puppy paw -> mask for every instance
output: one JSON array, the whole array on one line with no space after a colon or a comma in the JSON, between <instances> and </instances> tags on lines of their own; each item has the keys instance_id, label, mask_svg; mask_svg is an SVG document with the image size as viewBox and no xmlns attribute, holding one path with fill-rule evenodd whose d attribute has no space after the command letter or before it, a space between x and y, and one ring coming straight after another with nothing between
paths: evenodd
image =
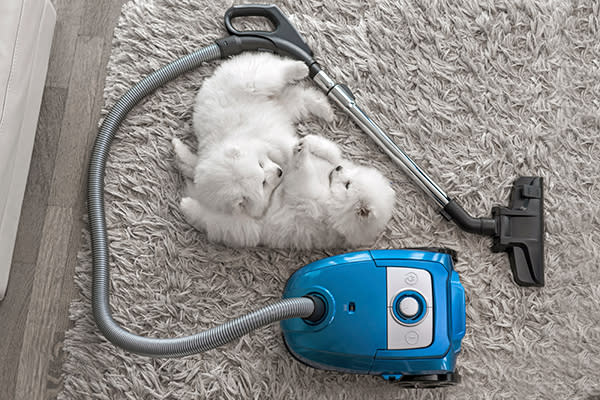
<instances>
[{"instance_id":1,"label":"puppy paw","mask_svg":"<svg viewBox=\"0 0 600 400\"><path fill-rule=\"evenodd\" d=\"M309 108L311 113L327 122L333 122L335 115L333 109L326 96L325 96L320 93L316 93L316 95L311 98L309 103Z\"/></svg>"},{"instance_id":2,"label":"puppy paw","mask_svg":"<svg viewBox=\"0 0 600 400\"><path fill-rule=\"evenodd\" d=\"M181 159L183 154L185 154L186 151L186 147L181 140L177 138L173 138L171 141L172 146L175 154L178 159Z\"/></svg>"},{"instance_id":3,"label":"puppy paw","mask_svg":"<svg viewBox=\"0 0 600 400\"><path fill-rule=\"evenodd\" d=\"M186 219L192 215L197 203L198 202L190 197L183 197L180 202L180 209L182 213Z\"/></svg>"},{"instance_id":4,"label":"puppy paw","mask_svg":"<svg viewBox=\"0 0 600 400\"><path fill-rule=\"evenodd\" d=\"M292 61L285 71L285 77L286 81L291 82L297 81L303 79L307 77L309 71L307 65L300 61Z\"/></svg>"},{"instance_id":5,"label":"puppy paw","mask_svg":"<svg viewBox=\"0 0 600 400\"><path fill-rule=\"evenodd\" d=\"M175 156L175 161L181 173L187 178L192 179L194 174L194 169L198 159L196 155L192 153L188 147L178 138L173 138L171 141L174 150Z\"/></svg>"},{"instance_id":6,"label":"puppy paw","mask_svg":"<svg viewBox=\"0 0 600 400\"><path fill-rule=\"evenodd\" d=\"M314 114L327 122L332 122L335 118L335 114L333 110L333 109L325 97L324 102L324 103L314 110Z\"/></svg>"},{"instance_id":7,"label":"puppy paw","mask_svg":"<svg viewBox=\"0 0 600 400\"><path fill-rule=\"evenodd\" d=\"M341 152L336 144L333 142L320 136L309 134L299 140L297 147L301 149L300 151L309 152L315 156L326 160L331 163L337 163L341 161Z\"/></svg>"},{"instance_id":8,"label":"puppy paw","mask_svg":"<svg viewBox=\"0 0 600 400\"><path fill-rule=\"evenodd\" d=\"M294 148L294 153L299 154L297 153L301 153L306 149L304 137L302 137L298 142Z\"/></svg>"},{"instance_id":9,"label":"puppy paw","mask_svg":"<svg viewBox=\"0 0 600 400\"><path fill-rule=\"evenodd\" d=\"M291 166L294 168L298 168L305 163L308 158L310 154L309 148L306 145L304 138L300 138L297 143L293 148L293 152L291 160Z\"/></svg>"},{"instance_id":10,"label":"puppy paw","mask_svg":"<svg viewBox=\"0 0 600 400\"><path fill-rule=\"evenodd\" d=\"M206 230L206 224L202 218L202 213L203 209L201 205L195 200L190 197L183 197L180 202L180 209L187 223L188 223L198 230L202 231Z\"/></svg>"}]
</instances>

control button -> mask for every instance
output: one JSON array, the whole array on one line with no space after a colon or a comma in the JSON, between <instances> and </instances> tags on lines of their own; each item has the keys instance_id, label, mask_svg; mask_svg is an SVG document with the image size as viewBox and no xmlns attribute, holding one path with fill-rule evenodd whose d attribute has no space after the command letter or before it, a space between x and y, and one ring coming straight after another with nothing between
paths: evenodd
<instances>
[{"instance_id":1,"label":"control button","mask_svg":"<svg viewBox=\"0 0 600 400\"><path fill-rule=\"evenodd\" d=\"M413 297L404 297L398 304L399 308L399 312L405 317L410 318L416 315L419 311L419 302Z\"/></svg>"},{"instance_id":2,"label":"control button","mask_svg":"<svg viewBox=\"0 0 600 400\"><path fill-rule=\"evenodd\" d=\"M409 345L413 345L417 343L419 339L419 336L417 332L415 331L410 331L405 335L405 339L406 341Z\"/></svg>"},{"instance_id":3,"label":"control button","mask_svg":"<svg viewBox=\"0 0 600 400\"><path fill-rule=\"evenodd\" d=\"M415 325L422 321L427 313L427 305L425 299L419 292L412 290L406 290L399 293L395 298L390 311L398 322L405 325Z\"/></svg>"},{"instance_id":4,"label":"control button","mask_svg":"<svg viewBox=\"0 0 600 400\"><path fill-rule=\"evenodd\" d=\"M386 267L387 291L387 349L392 350L414 349L425 348L431 345L434 341L434 314L433 277L431 273L423 268L397 267ZM414 299L418 304L418 311L414 313Z\"/></svg>"},{"instance_id":5,"label":"control button","mask_svg":"<svg viewBox=\"0 0 600 400\"><path fill-rule=\"evenodd\" d=\"M410 272L405 275L405 283L409 285L415 285L418 281L418 277L414 272Z\"/></svg>"}]
</instances>

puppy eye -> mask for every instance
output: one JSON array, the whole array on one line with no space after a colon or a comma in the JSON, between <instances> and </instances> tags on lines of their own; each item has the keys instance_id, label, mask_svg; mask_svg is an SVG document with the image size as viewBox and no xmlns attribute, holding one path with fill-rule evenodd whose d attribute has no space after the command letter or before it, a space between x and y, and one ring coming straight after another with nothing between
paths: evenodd
<instances>
[{"instance_id":1,"label":"puppy eye","mask_svg":"<svg viewBox=\"0 0 600 400\"><path fill-rule=\"evenodd\" d=\"M348 189L350 185L351 182L349 181L348 180L345 184L345 188Z\"/></svg>"},{"instance_id":2,"label":"puppy eye","mask_svg":"<svg viewBox=\"0 0 600 400\"><path fill-rule=\"evenodd\" d=\"M262 184L264 185L262 186L266 185L267 181L265 180L267 179L263 180Z\"/></svg>"}]
</instances>

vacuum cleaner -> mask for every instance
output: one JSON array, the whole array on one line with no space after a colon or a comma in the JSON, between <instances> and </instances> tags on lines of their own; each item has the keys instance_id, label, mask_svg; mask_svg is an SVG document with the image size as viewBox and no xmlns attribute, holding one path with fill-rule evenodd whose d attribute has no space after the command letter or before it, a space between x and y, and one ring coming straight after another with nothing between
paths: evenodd
<instances>
[{"instance_id":1,"label":"vacuum cleaner","mask_svg":"<svg viewBox=\"0 0 600 400\"><path fill-rule=\"evenodd\" d=\"M374 374L408 387L436 387L456 384L459 378L455 370L456 359L465 333L465 295L457 273L453 270L452 249L404 249L400 250L374 250L345 254L316 261L295 272L288 280L283 297L307 296L315 302L315 312L304 319L290 319L281 322L284 341L291 354L300 361L312 367L350 373Z\"/></svg>"},{"instance_id":2,"label":"vacuum cleaner","mask_svg":"<svg viewBox=\"0 0 600 400\"><path fill-rule=\"evenodd\" d=\"M109 299L109 254L104 209L104 172L111 143L122 121L135 105L162 85L206 62L229 57L245 51L269 51L305 62L315 83L367 133L441 209L441 214L466 231L493 237L492 251L507 251L515 283L525 286L544 286L543 239L543 183L541 177L521 177L515 181L509 207L493 207L491 218L473 218L452 199L404 153L382 129L360 109L353 94L346 85L336 83L313 58L313 52L276 5L243 5L230 8L225 14L225 25L230 35L175 61L156 71L135 85L117 101L103 121L92 151L88 173L88 208L93 260L93 314L98 327L108 340L127 351L154 357L181 357L213 349L264 325L280 321L286 346L297 359L313 367L348 372L378 375L411 387L451 385L458 381L455 364L465 330L465 312L464 291L453 268L453 252L447 249L375 250L346 254L321 260L301 268L288 281L282 300L216 327L191 336L174 338L152 338L135 335L118 325L111 315ZM275 28L271 31L237 31L231 21L241 17L266 17Z\"/></svg>"}]
</instances>

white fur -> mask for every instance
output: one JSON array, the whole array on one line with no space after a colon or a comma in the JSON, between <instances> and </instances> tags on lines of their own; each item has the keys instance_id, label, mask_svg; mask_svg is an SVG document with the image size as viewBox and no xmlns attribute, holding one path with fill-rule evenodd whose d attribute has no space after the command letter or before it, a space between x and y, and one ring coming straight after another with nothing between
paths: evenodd
<instances>
[{"instance_id":1,"label":"white fur","mask_svg":"<svg viewBox=\"0 0 600 400\"><path fill-rule=\"evenodd\" d=\"M332 142L311 134L299 141L295 131L295 123L313 114L329 121L333 119L333 112L325 96L315 89L293 84L307 75L307 67L301 62L286 59L267 53L247 53L225 62L203 84L197 96L193 116L193 122L198 141L197 156L178 139L173 139L177 165L190 182L187 195L181 202L181 209L187 221L199 230L206 231L209 239L234 246L258 246L304 248L316 248L358 246L372 243L391 217L394 200L394 192L381 174L372 168L360 167L342 159L340 149Z\"/></svg>"},{"instance_id":2,"label":"white fur","mask_svg":"<svg viewBox=\"0 0 600 400\"><path fill-rule=\"evenodd\" d=\"M308 70L304 63L266 53L247 53L224 62L202 86L197 96L193 116L193 123L198 141L198 156L195 160L189 151L181 150L181 146L175 146L179 165L184 165L183 173L193 179L192 197L210 209L227 214L261 217L268 207L273 191L281 181L280 172L290 159L293 147L297 141L294 124L312 113L329 121L333 120L333 112L325 96L315 89L291 84L307 76Z\"/></svg>"},{"instance_id":3,"label":"white fur","mask_svg":"<svg viewBox=\"0 0 600 400\"><path fill-rule=\"evenodd\" d=\"M220 242L233 246L263 246L285 248L315 248L352 247L372 244L391 217L395 195L389 184L377 170L357 165L342 159L340 151L334 143L318 136L309 135L299 141L282 182L275 190L269 207L261 218L255 218L245 215L216 212L191 197L184 197L181 202L181 209L187 221L198 229L207 232L209 240Z\"/></svg>"}]
</instances>

